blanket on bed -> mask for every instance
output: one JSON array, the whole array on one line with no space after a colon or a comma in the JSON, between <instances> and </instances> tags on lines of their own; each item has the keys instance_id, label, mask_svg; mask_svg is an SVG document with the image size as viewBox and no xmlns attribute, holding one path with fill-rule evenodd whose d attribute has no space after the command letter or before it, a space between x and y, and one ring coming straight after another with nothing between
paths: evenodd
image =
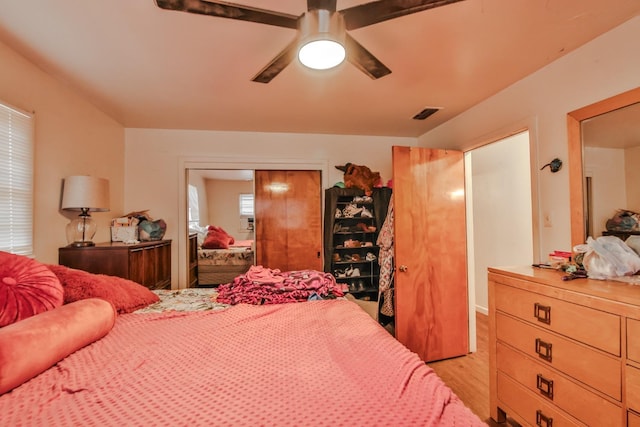
<instances>
[{"instance_id":1,"label":"blanket on bed","mask_svg":"<svg viewBox=\"0 0 640 427\"><path fill-rule=\"evenodd\" d=\"M0 397L0 412L3 425L20 426L120 426L124 425L209 426L348 426L479 426L484 425L416 354L410 352L353 303L345 300L325 300L302 303L262 306L240 305L217 311L151 314L127 314L119 316L113 329L106 337L76 352L34 379Z\"/></svg>"},{"instance_id":2,"label":"blanket on bed","mask_svg":"<svg viewBox=\"0 0 640 427\"><path fill-rule=\"evenodd\" d=\"M315 270L303 270L282 272L277 269L271 269L260 266L251 266L245 274L238 275L233 281L227 284L223 284L218 287L218 296L217 301L222 303L233 304L245 303L250 304L274 304L305 301L314 296L322 298L332 298L344 296L341 286L337 284L333 275Z\"/></svg>"}]
</instances>

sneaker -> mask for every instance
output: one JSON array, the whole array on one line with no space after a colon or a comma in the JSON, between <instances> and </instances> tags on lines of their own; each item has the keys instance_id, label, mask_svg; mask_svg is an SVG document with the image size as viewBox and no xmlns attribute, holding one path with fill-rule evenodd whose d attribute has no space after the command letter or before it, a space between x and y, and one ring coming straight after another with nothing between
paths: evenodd
<instances>
[{"instance_id":1,"label":"sneaker","mask_svg":"<svg viewBox=\"0 0 640 427\"><path fill-rule=\"evenodd\" d=\"M348 204L342 211L342 215L347 218L352 218L359 214L363 209L354 204Z\"/></svg>"},{"instance_id":2,"label":"sneaker","mask_svg":"<svg viewBox=\"0 0 640 427\"><path fill-rule=\"evenodd\" d=\"M356 203L372 203L373 201L373 200L370 196L366 196L358 196L354 197L353 202Z\"/></svg>"},{"instance_id":3,"label":"sneaker","mask_svg":"<svg viewBox=\"0 0 640 427\"><path fill-rule=\"evenodd\" d=\"M364 207L361 208L360 216L362 217L373 218L373 213Z\"/></svg>"},{"instance_id":4,"label":"sneaker","mask_svg":"<svg viewBox=\"0 0 640 427\"><path fill-rule=\"evenodd\" d=\"M359 268L353 268L351 265L349 268L345 270L345 275L346 273L347 277L358 277L360 276L360 272Z\"/></svg>"},{"instance_id":5,"label":"sneaker","mask_svg":"<svg viewBox=\"0 0 640 427\"><path fill-rule=\"evenodd\" d=\"M365 259L368 261L373 261L377 259L376 255L370 252L369 251L366 255Z\"/></svg>"}]
</instances>

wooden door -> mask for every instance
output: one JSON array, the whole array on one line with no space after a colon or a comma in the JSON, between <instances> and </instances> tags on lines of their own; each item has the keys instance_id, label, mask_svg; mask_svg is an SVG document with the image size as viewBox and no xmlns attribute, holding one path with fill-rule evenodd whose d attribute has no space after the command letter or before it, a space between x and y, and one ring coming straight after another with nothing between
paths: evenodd
<instances>
[{"instance_id":1,"label":"wooden door","mask_svg":"<svg viewBox=\"0 0 640 427\"><path fill-rule=\"evenodd\" d=\"M255 210L256 256L257 264L266 267L283 271L309 269L322 270L322 222L321 176L320 171L279 171L255 170Z\"/></svg>"},{"instance_id":2,"label":"wooden door","mask_svg":"<svg viewBox=\"0 0 640 427\"><path fill-rule=\"evenodd\" d=\"M438 360L468 354L468 299L466 259L466 238L463 153L458 151L429 149L416 147L393 147L393 191L395 223L394 241L395 249L395 284L396 338L426 361Z\"/></svg>"}]
</instances>

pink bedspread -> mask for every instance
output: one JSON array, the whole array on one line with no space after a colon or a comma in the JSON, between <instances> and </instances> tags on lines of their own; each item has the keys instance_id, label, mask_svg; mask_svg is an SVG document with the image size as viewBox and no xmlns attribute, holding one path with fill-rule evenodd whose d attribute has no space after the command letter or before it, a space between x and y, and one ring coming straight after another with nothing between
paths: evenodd
<instances>
[{"instance_id":1,"label":"pink bedspread","mask_svg":"<svg viewBox=\"0 0 640 427\"><path fill-rule=\"evenodd\" d=\"M116 426L129 425L152 426L373 426L477 426L484 425L416 355L408 351L351 301L326 300L292 304L260 306L239 305L221 311L151 314L128 314L119 316L115 327L106 337L71 355L49 370L0 398L0 424L10 426L66 426L77 425Z\"/></svg>"}]
</instances>

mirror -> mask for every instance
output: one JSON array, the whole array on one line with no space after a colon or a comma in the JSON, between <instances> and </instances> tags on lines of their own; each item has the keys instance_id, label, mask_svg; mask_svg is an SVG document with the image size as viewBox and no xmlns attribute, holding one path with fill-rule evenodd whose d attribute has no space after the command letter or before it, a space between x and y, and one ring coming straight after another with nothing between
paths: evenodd
<instances>
[{"instance_id":1,"label":"mirror","mask_svg":"<svg viewBox=\"0 0 640 427\"><path fill-rule=\"evenodd\" d=\"M614 177L602 175L605 170L618 169L626 169L630 172L635 172L635 168L618 167L590 162L595 153L600 156L599 161L603 159L602 153L609 153L613 157L618 156L619 166L625 163L624 157L632 155L632 148L621 149L622 144L629 146L630 140L635 138L634 146L640 145L638 138L640 123L640 87L568 113L568 132L571 226L571 238L572 246L584 243L588 234L598 236L605 230L604 223L619 209L640 210L640 191L625 183L625 176L620 178L619 185L604 182ZM615 146L629 154L612 154ZM627 138L632 132L636 137ZM607 206L609 202L617 206ZM624 188L631 190L625 193ZM620 191L612 190L620 187ZM626 182L633 178L627 177ZM618 136L627 135L623 138Z\"/></svg>"},{"instance_id":2,"label":"mirror","mask_svg":"<svg viewBox=\"0 0 640 427\"><path fill-rule=\"evenodd\" d=\"M187 235L196 237L193 259L188 259L189 286L206 287L214 287L232 281L234 277L247 271L255 261L253 198L254 200L254 170L194 169L187 169ZM209 226L215 226L215 230L209 232Z\"/></svg>"}]
</instances>

